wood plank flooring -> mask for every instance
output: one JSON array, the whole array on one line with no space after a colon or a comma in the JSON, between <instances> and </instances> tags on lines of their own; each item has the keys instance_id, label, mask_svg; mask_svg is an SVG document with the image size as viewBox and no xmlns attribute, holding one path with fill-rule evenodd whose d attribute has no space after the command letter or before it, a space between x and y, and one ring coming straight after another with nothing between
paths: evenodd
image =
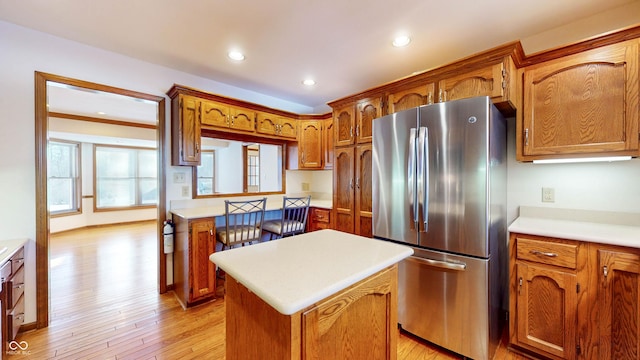
<instances>
[{"instance_id":1,"label":"wood plank flooring","mask_svg":"<svg viewBox=\"0 0 640 360\"><path fill-rule=\"evenodd\" d=\"M219 287L219 299L184 311L171 292L161 295L157 294L157 270L155 222L141 224L112 226L78 230L52 235L50 242L51 318L50 327L19 334L17 340L29 343L25 351L19 349L6 355L6 359L225 359L224 343L225 339L223 286ZM444 360L461 358L456 355L430 345L408 334L401 333L398 344L398 359L423 359ZM501 345L494 359L501 360L525 359L510 352Z\"/></svg>"}]
</instances>

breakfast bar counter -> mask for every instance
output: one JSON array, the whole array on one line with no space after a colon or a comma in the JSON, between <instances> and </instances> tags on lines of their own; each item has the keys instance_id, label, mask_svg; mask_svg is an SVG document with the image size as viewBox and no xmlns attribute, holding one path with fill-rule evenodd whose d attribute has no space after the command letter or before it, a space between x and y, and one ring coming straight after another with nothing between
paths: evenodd
<instances>
[{"instance_id":1,"label":"breakfast bar counter","mask_svg":"<svg viewBox=\"0 0 640 360\"><path fill-rule=\"evenodd\" d=\"M226 345L228 358L241 359L259 358L268 352L272 358L286 359L313 358L345 358L394 359L396 355L397 335L397 263L413 253L410 247L331 230L323 230L215 253L209 259L226 272Z\"/></svg>"}]
</instances>

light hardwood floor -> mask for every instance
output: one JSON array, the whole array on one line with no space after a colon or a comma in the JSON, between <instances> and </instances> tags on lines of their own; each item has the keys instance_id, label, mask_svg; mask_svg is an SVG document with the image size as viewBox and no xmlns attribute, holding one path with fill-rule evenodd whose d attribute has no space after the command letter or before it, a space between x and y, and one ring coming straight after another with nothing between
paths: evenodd
<instances>
[{"instance_id":1,"label":"light hardwood floor","mask_svg":"<svg viewBox=\"0 0 640 360\"><path fill-rule=\"evenodd\" d=\"M50 239L51 316L49 328L19 334L17 340L29 343L25 354L8 354L7 359L224 359L224 344L225 336L223 287L219 285L218 300L183 311L172 292L160 296L157 292L157 269L155 223L113 226L71 231L54 235ZM436 360L459 359L456 355L429 345L402 332L398 344L398 359L432 359ZM525 359L507 351L502 344L493 358L499 360Z\"/></svg>"}]
</instances>

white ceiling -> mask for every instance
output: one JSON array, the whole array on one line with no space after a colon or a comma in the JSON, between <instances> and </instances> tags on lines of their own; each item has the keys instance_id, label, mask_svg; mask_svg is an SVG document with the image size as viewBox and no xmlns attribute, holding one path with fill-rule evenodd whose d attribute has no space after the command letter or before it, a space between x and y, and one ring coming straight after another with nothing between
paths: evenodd
<instances>
[{"instance_id":1,"label":"white ceiling","mask_svg":"<svg viewBox=\"0 0 640 360\"><path fill-rule=\"evenodd\" d=\"M72 40L303 105L324 110L327 102L509 42L528 37L639 0L459 0L455 1L413 0L272 0L266 1L230 0L120 0L98 1L74 0L0 0L0 19ZM407 48L391 47L393 36L406 32L413 40ZM233 47L246 53L246 60L240 63L229 60L225 54ZM303 86L300 81L307 77L315 78L317 85L311 89Z\"/></svg>"}]
</instances>

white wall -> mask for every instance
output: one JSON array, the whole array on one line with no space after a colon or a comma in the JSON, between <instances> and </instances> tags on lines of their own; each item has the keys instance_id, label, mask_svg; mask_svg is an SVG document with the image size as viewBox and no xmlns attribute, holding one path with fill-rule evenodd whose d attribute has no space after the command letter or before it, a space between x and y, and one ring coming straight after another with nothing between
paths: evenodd
<instances>
[{"instance_id":1,"label":"white wall","mask_svg":"<svg viewBox=\"0 0 640 360\"><path fill-rule=\"evenodd\" d=\"M640 157L628 161L591 163L549 164L538 164L518 162L515 159L515 119L508 119L508 182L507 189L508 211L508 220L510 224L517 216L519 206L528 206L611 211L637 213L640 218ZM542 187L550 187L555 189L555 203L542 203Z\"/></svg>"}]
</instances>

